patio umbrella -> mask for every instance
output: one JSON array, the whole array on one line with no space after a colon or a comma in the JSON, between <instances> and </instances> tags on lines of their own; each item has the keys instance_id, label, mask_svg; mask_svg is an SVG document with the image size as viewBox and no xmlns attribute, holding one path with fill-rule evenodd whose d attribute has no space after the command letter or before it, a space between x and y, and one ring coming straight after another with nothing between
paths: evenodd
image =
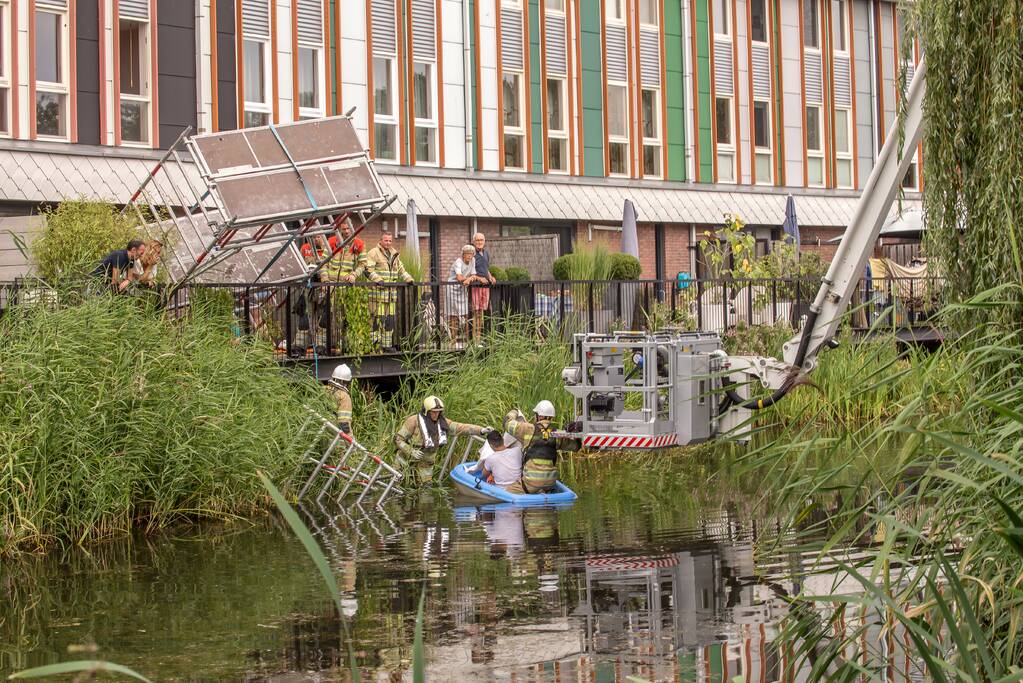
<instances>
[{"instance_id":1,"label":"patio umbrella","mask_svg":"<svg viewBox=\"0 0 1023 683\"><path fill-rule=\"evenodd\" d=\"M420 250L417 211L414 199L410 198L407 203L406 230L406 245L410 252L414 255L417 260L420 259Z\"/></svg>"},{"instance_id":2,"label":"patio umbrella","mask_svg":"<svg viewBox=\"0 0 1023 683\"><path fill-rule=\"evenodd\" d=\"M788 195L785 208L785 218L782 226L783 232L791 238L798 253L800 242L800 236L794 200L792 195Z\"/></svg>"},{"instance_id":3,"label":"patio umbrella","mask_svg":"<svg viewBox=\"0 0 1023 683\"><path fill-rule=\"evenodd\" d=\"M636 210L632 201L626 198L624 205L622 226L621 243L620 248L622 253L631 255L639 259L639 254L637 220Z\"/></svg>"}]
</instances>

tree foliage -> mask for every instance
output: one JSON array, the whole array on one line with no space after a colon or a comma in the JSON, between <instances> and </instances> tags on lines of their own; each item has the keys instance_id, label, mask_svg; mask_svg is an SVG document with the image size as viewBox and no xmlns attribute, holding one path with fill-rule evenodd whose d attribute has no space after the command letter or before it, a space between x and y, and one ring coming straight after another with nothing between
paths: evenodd
<instances>
[{"instance_id":1,"label":"tree foliage","mask_svg":"<svg viewBox=\"0 0 1023 683\"><path fill-rule=\"evenodd\" d=\"M74 199L62 202L55 208L47 208L42 210L47 222L42 234L32 245L31 254L39 276L48 281L53 282L59 279L78 278L87 275L104 255L115 249L123 249L129 240L139 236L135 218L120 215L113 205L101 202Z\"/></svg>"}]
</instances>

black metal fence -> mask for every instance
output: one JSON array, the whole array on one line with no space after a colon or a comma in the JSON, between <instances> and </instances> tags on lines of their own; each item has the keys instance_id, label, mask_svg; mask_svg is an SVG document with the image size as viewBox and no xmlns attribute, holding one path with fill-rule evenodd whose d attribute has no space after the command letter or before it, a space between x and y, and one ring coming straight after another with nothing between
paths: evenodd
<instances>
[{"instance_id":1,"label":"black metal fence","mask_svg":"<svg viewBox=\"0 0 1023 683\"><path fill-rule=\"evenodd\" d=\"M181 315L195 308L211 307L233 317L236 334L263 340L285 357L374 355L422 350L456 349L479 340L485 330L515 322L529 325L539 335L569 335L579 332L609 332L617 330L649 330L672 326L693 330L722 332L740 326L797 325L818 290L819 281L786 279L751 280L503 282L489 288L469 287L447 282L405 284L343 283L302 283L287 285L190 285L173 292L165 304L170 314ZM878 325L901 329L923 326L941 305L941 280L933 278L888 278L859 281L851 303L851 325L859 330ZM40 286L24 281L0 285L0 316L14 303L49 299Z\"/></svg>"}]
</instances>

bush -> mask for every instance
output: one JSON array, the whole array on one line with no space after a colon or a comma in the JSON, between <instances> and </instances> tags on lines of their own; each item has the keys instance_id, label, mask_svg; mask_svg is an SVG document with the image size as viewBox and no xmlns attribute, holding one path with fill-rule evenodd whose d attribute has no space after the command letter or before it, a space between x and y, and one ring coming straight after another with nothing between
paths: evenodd
<instances>
[{"instance_id":1,"label":"bush","mask_svg":"<svg viewBox=\"0 0 1023 683\"><path fill-rule=\"evenodd\" d=\"M505 269L498 266L490 265L490 274L498 281L507 281L507 275Z\"/></svg>"},{"instance_id":2,"label":"bush","mask_svg":"<svg viewBox=\"0 0 1023 683\"><path fill-rule=\"evenodd\" d=\"M123 249L129 240L140 236L137 230L135 217L120 216L111 204L77 199L62 202L56 209L44 209L46 224L42 234L32 245L31 254L39 276L51 282L64 278L76 278L86 276L108 252L117 249Z\"/></svg>"},{"instance_id":3,"label":"bush","mask_svg":"<svg viewBox=\"0 0 1023 683\"><path fill-rule=\"evenodd\" d=\"M642 272L642 267L638 258L624 253L613 253L611 257L612 266L611 271L611 280L635 280L639 278Z\"/></svg>"},{"instance_id":4,"label":"bush","mask_svg":"<svg viewBox=\"0 0 1023 683\"><path fill-rule=\"evenodd\" d=\"M566 281L570 279L570 261L576 255L572 254L566 254L556 259L553 264L553 275L556 281Z\"/></svg>"},{"instance_id":5,"label":"bush","mask_svg":"<svg viewBox=\"0 0 1023 683\"><path fill-rule=\"evenodd\" d=\"M532 279L530 273L524 268L516 266L511 266L506 269L505 273L506 277L504 279L513 282L527 282Z\"/></svg>"}]
</instances>

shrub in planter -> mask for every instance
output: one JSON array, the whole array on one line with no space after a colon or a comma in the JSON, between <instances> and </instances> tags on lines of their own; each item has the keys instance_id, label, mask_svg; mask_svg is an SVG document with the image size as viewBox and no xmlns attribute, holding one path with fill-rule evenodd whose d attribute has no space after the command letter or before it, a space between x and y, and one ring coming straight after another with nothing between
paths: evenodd
<instances>
[{"instance_id":1,"label":"shrub in planter","mask_svg":"<svg viewBox=\"0 0 1023 683\"><path fill-rule=\"evenodd\" d=\"M489 269L492 276L498 281L506 281L507 277L505 269L498 266L491 265Z\"/></svg>"},{"instance_id":2,"label":"shrub in planter","mask_svg":"<svg viewBox=\"0 0 1023 683\"><path fill-rule=\"evenodd\" d=\"M513 282L527 282L532 279L530 273L524 268L516 266L509 266L505 271L505 280Z\"/></svg>"},{"instance_id":3,"label":"shrub in planter","mask_svg":"<svg viewBox=\"0 0 1023 683\"><path fill-rule=\"evenodd\" d=\"M642 272L642 267L638 258L624 253L615 253L610 255L611 261L611 280L635 280L639 278Z\"/></svg>"}]
</instances>

